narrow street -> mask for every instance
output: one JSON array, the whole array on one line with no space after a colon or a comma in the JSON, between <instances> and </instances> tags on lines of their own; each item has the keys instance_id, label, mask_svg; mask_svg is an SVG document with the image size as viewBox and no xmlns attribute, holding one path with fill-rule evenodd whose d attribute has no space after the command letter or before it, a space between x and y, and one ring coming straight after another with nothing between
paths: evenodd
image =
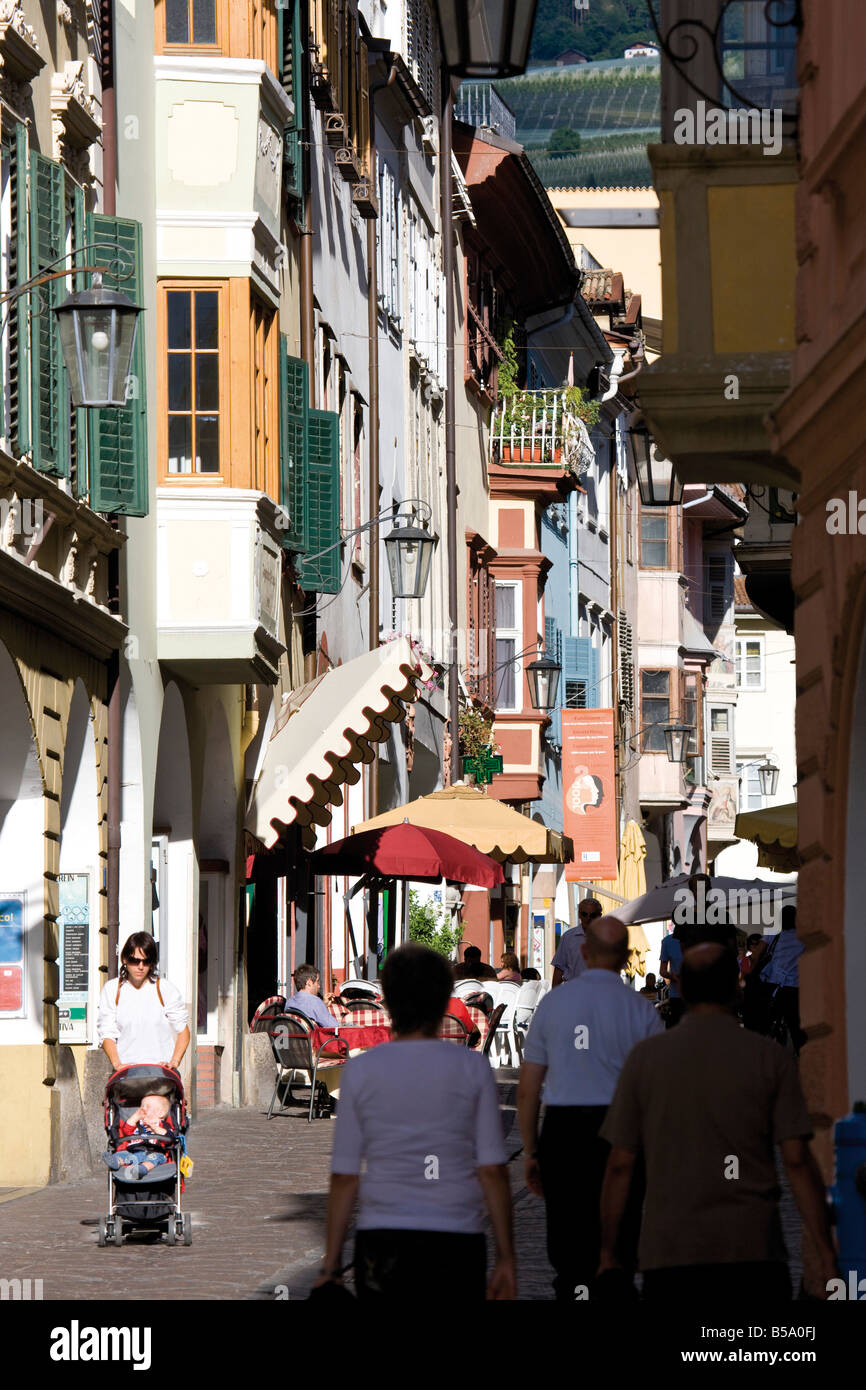
<instances>
[{"instance_id":1,"label":"narrow street","mask_svg":"<svg viewBox=\"0 0 866 1390\"><path fill-rule=\"evenodd\" d=\"M44 1299L132 1300L305 1298L322 1254L332 1123L320 1119L309 1125L301 1106L294 1114L270 1120L256 1110L208 1110L190 1128L190 1149L196 1169L187 1187L186 1207L193 1217L193 1247L170 1247L142 1236L118 1249L96 1246L96 1224L104 1209L107 1182L101 1173L84 1182L57 1185L16 1197L10 1191L0 1196L0 1277L41 1280ZM544 1299L550 1297L550 1273L544 1252L543 1207L525 1188L520 1158L511 1161L522 1299ZM519 1147L514 1106L515 1076L503 1071L500 1087L509 1154Z\"/></svg>"},{"instance_id":2,"label":"narrow street","mask_svg":"<svg viewBox=\"0 0 866 1390\"><path fill-rule=\"evenodd\" d=\"M107 1184L102 1172L83 1182L56 1185L17 1196L12 1191L0 1192L0 1278L41 1280L44 1300L261 1300L306 1298L321 1260L333 1124L322 1119L308 1125L303 1107L290 1115L268 1119L258 1110L207 1110L190 1128L190 1148L196 1168L187 1188L185 1207L193 1216L193 1246L171 1248L146 1236L126 1241L121 1249L96 1247L96 1225L104 1209ZM502 1069L498 1077L512 1186L520 1300L550 1300L552 1272L546 1258L543 1204L525 1188L515 1107L516 1073ZM795 1289L799 1279L799 1224L787 1193L781 1206Z\"/></svg>"}]
</instances>

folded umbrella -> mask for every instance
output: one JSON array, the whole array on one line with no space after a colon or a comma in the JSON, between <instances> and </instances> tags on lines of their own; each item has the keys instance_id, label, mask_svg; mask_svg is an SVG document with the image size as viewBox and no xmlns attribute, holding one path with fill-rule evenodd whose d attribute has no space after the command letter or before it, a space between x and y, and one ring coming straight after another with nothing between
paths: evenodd
<instances>
[{"instance_id":1,"label":"folded umbrella","mask_svg":"<svg viewBox=\"0 0 866 1390\"><path fill-rule=\"evenodd\" d=\"M385 878L438 881L442 878L489 888L504 882L503 868L495 860L451 835L407 823L362 832L331 843L310 855L314 873L358 875L373 873Z\"/></svg>"}]
</instances>

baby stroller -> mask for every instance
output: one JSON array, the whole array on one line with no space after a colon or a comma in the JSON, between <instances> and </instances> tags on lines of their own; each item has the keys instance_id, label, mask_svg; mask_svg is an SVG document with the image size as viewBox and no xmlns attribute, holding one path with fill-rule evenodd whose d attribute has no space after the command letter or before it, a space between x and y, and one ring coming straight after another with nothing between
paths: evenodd
<instances>
[{"instance_id":1,"label":"baby stroller","mask_svg":"<svg viewBox=\"0 0 866 1390\"><path fill-rule=\"evenodd\" d=\"M165 1065L137 1063L121 1067L110 1076L106 1086L104 1102L104 1118L109 1150L115 1152L132 1144L167 1153L170 1161L154 1168L139 1179L132 1180L124 1176L125 1169L109 1170L109 1212L99 1222L98 1245L122 1245L124 1235L133 1230L162 1230L167 1244L174 1246L180 1239L188 1247L192 1242L191 1216L181 1212L182 1166L188 1120L184 1091L179 1075ZM163 1136L130 1139L120 1135L119 1126L133 1115L147 1094L166 1096L170 1102L169 1117L175 1130Z\"/></svg>"}]
</instances>

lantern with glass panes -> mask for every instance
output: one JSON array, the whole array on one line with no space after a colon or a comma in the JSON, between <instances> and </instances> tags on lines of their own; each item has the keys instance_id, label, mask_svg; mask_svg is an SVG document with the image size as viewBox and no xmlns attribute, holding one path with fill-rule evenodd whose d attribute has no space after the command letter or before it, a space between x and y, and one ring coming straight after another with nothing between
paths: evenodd
<instances>
[{"instance_id":1,"label":"lantern with glass panes","mask_svg":"<svg viewBox=\"0 0 866 1390\"><path fill-rule=\"evenodd\" d=\"M34 276L0 295L0 304L8 303L55 280L67 278L71 274L92 273L93 288L72 293L53 310L57 317L60 341L73 406L86 409L121 408L126 404L131 362L141 307L124 294L103 288L102 279L106 265L77 265L58 270L54 268L87 250L116 251L120 256L108 268L115 279L129 278L134 272L127 250L119 245L100 242L79 247L42 267Z\"/></svg>"},{"instance_id":2,"label":"lantern with glass panes","mask_svg":"<svg viewBox=\"0 0 866 1390\"><path fill-rule=\"evenodd\" d=\"M664 457L644 424L630 426L628 433L631 440L639 491L642 504L648 508L677 506L682 502L683 486L677 475L672 461Z\"/></svg>"},{"instance_id":3,"label":"lantern with glass panes","mask_svg":"<svg viewBox=\"0 0 866 1390\"><path fill-rule=\"evenodd\" d=\"M444 64L451 75L484 79L503 78L522 74L526 68L538 0L434 0L440 31Z\"/></svg>"}]
</instances>

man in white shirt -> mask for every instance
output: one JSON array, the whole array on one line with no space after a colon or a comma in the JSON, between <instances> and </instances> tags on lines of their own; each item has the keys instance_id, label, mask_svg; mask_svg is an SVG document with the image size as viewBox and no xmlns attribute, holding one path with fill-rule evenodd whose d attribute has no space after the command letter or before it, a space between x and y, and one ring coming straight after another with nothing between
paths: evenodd
<instances>
[{"instance_id":1,"label":"man in white shirt","mask_svg":"<svg viewBox=\"0 0 866 1390\"><path fill-rule=\"evenodd\" d=\"M518 1113L524 1150L527 1187L546 1201L548 1257L555 1270L554 1289L558 1300L573 1301L579 1288L590 1290L600 1259L600 1195L609 1145L598 1136L625 1060L634 1045L664 1030L661 1018L650 1002L624 984L620 976L629 954L628 929L616 918L608 915L590 923L582 950L586 971L544 997L535 1012L526 1041L518 1091ZM537 1134L543 1084L546 1109L542 1132ZM625 1240L633 1240L634 1232L627 1222ZM638 1192L634 1193L637 1219L640 1207Z\"/></svg>"},{"instance_id":2,"label":"man in white shirt","mask_svg":"<svg viewBox=\"0 0 866 1390\"><path fill-rule=\"evenodd\" d=\"M579 925L567 931L562 935L559 946L552 959L553 970L552 987L556 987L562 983L576 977L587 968L581 950L589 926L602 917L602 906L595 898L589 897L580 902L578 906Z\"/></svg>"}]
</instances>

